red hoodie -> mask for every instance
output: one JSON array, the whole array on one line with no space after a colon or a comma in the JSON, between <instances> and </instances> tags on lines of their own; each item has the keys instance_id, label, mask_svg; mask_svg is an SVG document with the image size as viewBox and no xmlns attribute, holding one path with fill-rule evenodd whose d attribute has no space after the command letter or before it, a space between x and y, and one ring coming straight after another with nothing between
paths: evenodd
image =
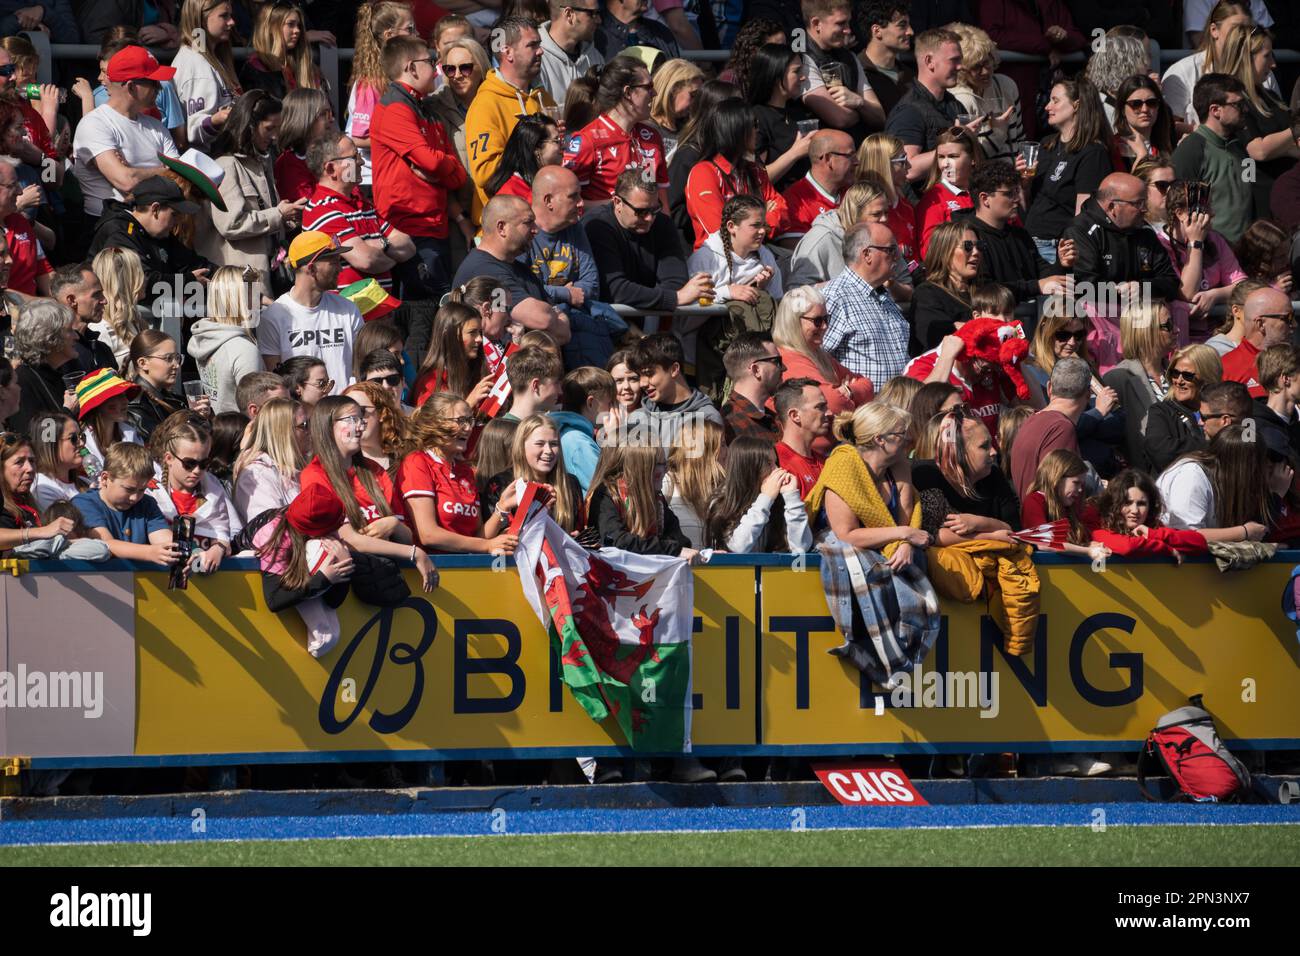
<instances>
[{"instance_id":1,"label":"red hoodie","mask_svg":"<svg viewBox=\"0 0 1300 956\"><path fill-rule=\"evenodd\" d=\"M442 125L421 112L416 94L404 84L391 83L375 107L371 119L371 150L375 207L393 227L414 237L447 238L447 192L465 185L467 175Z\"/></svg>"},{"instance_id":2,"label":"red hoodie","mask_svg":"<svg viewBox=\"0 0 1300 956\"><path fill-rule=\"evenodd\" d=\"M1146 537L1118 533L1099 528L1092 531L1092 541L1101 543L1117 555L1124 556L1149 555L1172 555L1175 551L1187 554L1203 554L1208 552L1208 543L1200 532L1193 530L1174 529L1158 526L1151 526Z\"/></svg>"}]
</instances>

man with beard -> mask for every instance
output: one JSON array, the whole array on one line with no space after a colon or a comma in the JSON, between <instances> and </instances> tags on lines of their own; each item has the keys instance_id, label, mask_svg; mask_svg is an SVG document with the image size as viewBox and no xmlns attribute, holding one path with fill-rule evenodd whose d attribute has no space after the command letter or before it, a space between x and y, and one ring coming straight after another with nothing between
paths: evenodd
<instances>
[{"instance_id":1,"label":"man with beard","mask_svg":"<svg viewBox=\"0 0 1300 956\"><path fill-rule=\"evenodd\" d=\"M1252 184L1245 175L1248 157L1244 147L1234 136L1244 123L1245 88L1234 76L1218 73L1206 73L1196 84L1193 95L1193 104L1201 124L1177 146L1173 154L1175 172L1180 180L1209 182L1215 229L1231 243L1236 243L1256 217L1252 194Z\"/></svg>"},{"instance_id":2,"label":"man with beard","mask_svg":"<svg viewBox=\"0 0 1300 956\"><path fill-rule=\"evenodd\" d=\"M599 24L600 13L598 0L581 0L577 3L571 3L566 0L550 0L551 19L541 24L539 31L541 42L541 84L549 92L556 103L563 103L570 86L590 69L603 66L605 60L592 41Z\"/></svg>"}]
</instances>

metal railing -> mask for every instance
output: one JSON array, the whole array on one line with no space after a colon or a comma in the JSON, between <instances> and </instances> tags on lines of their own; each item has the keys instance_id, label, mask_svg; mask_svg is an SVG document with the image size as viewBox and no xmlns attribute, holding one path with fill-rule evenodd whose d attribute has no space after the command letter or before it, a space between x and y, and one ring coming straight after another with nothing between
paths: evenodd
<instances>
[{"instance_id":1,"label":"metal railing","mask_svg":"<svg viewBox=\"0 0 1300 956\"><path fill-rule=\"evenodd\" d=\"M53 75L52 66L55 59L97 61L99 47L91 44L51 44L48 35L42 31L23 33L33 43L39 55L38 78L39 83L50 83ZM328 86L327 92L336 115L341 117L340 104L340 62L352 62L354 49L318 46L317 51L321 73ZM731 57L731 50L689 50L681 52L682 58L695 62L724 63ZM1046 63L1046 57L1007 51L996 51L1001 63ZM1164 67L1193 54L1194 50L1162 50L1159 55ZM1300 51L1286 50L1274 50L1274 58L1279 63L1300 63ZM1062 62L1073 64L1087 62L1083 53L1074 53L1061 57ZM168 61L175 51L164 49L153 49L153 53L161 62ZM242 61L253 53L253 49L241 47L234 50L236 61ZM911 61L911 56L903 56L904 61Z\"/></svg>"}]
</instances>

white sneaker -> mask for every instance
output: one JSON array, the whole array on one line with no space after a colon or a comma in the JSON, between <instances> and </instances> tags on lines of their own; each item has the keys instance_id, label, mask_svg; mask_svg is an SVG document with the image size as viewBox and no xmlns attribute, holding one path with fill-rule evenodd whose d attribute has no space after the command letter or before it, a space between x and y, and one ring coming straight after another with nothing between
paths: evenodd
<instances>
[{"instance_id":1,"label":"white sneaker","mask_svg":"<svg viewBox=\"0 0 1300 956\"><path fill-rule=\"evenodd\" d=\"M1079 754L1074 757L1079 771L1083 776L1092 777L1108 773L1113 769L1110 763L1095 758L1087 754Z\"/></svg>"}]
</instances>

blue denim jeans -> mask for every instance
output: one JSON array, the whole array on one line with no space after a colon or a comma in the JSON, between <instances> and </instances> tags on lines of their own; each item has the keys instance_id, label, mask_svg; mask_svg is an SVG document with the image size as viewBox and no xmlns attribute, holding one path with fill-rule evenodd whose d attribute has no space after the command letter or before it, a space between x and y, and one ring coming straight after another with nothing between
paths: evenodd
<instances>
[{"instance_id":1,"label":"blue denim jeans","mask_svg":"<svg viewBox=\"0 0 1300 956\"><path fill-rule=\"evenodd\" d=\"M1057 260L1057 240L1051 239L1040 239L1035 237L1033 241L1037 247L1039 253L1049 264L1056 264Z\"/></svg>"}]
</instances>

